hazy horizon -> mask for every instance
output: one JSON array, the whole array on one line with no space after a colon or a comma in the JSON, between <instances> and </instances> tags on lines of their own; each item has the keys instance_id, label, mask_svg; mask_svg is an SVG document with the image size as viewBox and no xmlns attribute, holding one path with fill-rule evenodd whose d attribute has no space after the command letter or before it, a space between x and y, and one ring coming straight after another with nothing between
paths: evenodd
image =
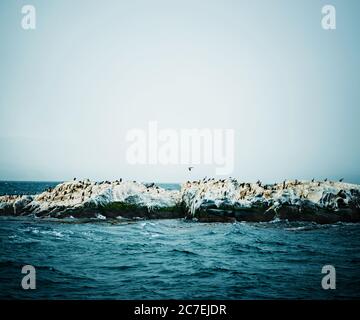
<instances>
[{"instance_id":1,"label":"hazy horizon","mask_svg":"<svg viewBox=\"0 0 360 320\"><path fill-rule=\"evenodd\" d=\"M38 0L22 1L4 1L0 2L0 38L2 46L0 53L0 181L65 181L74 179L113 180L120 178L147 182L174 183L214 176L214 165L197 165L190 173L185 165L129 165L125 156L128 145L125 138L128 131L135 128L146 130L149 121L157 121L161 129L223 128L235 130L235 168L231 176L243 181L279 182L285 179L344 179L349 182L360 183L360 144L358 124L360 117L360 45L354 36L360 32L360 2L355 0L341 1L271 1L170 1L81 1L57 0L46 2ZM336 7L337 30L324 30L321 26L321 9L326 3ZM21 29L21 7L26 4L36 7L36 30Z\"/></svg>"}]
</instances>

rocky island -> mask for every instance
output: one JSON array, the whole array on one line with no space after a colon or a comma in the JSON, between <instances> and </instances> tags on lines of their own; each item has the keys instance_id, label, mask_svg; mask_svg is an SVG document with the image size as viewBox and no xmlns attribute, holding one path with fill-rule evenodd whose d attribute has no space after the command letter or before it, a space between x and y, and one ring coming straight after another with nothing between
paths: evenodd
<instances>
[{"instance_id":1,"label":"rocky island","mask_svg":"<svg viewBox=\"0 0 360 320\"><path fill-rule=\"evenodd\" d=\"M206 222L223 222L246 221L259 222L277 219L286 219L290 221L311 221L323 224L341 221L348 222L360 222L360 185L329 181L309 181L287 180L276 184L248 183L229 178L220 180L212 178L186 182L182 185L180 190L167 190L154 184L146 184L133 181L115 181L93 182L89 180L64 182L37 195L10 195L0 196L0 215L31 215L35 217L68 218L129 219L160 219L181 218L190 219Z\"/></svg>"}]
</instances>

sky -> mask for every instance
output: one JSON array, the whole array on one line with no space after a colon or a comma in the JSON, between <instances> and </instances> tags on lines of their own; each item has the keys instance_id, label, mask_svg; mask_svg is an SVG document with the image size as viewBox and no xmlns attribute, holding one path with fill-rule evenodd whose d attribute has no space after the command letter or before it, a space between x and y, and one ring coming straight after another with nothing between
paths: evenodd
<instances>
[{"instance_id":1,"label":"sky","mask_svg":"<svg viewBox=\"0 0 360 320\"><path fill-rule=\"evenodd\" d=\"M186 164L130 164L125 155L130 145L125 136L131 129L147 130L150 121L156 121L160 129L234 129L234 170L230 175L241 180L274 182L286 179L338 179L344 177L347 181L360 183L360 143L358 126L360 118L360 18L360 2L356 0L253 1L209 0L137 0L133 1L1 0L0 5L0 180L25 180L64 181L75 177L102 180L119 178L144 181L175 182L215 175L215 165L199 164L189 171ZM326 3L336 7L336 30L323 30L321 9ZM23 5L33 5L36 10L36 30L24 30L21 25Z\"/></svg>"}]
</instances>

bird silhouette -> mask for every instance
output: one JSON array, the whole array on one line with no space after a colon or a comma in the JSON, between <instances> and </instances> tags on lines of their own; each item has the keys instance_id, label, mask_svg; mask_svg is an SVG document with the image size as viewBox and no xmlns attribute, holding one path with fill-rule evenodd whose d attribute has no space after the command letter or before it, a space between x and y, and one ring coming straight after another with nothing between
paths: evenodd
<instances>
[{"instance_id":1,"label":"bird silhouette","mask_svg":"<svg viewBox=\"0 0 360 320\"><path fill-rule=\"evenodd\" d=\"M338 181L341 182L345 179L343 178L342 178Z\"/></svg>"},{"instance_id":2,"label":"bird silhouette","mask_svg":"<svg viewBox=\"0 0 360 320\"><path fill-rule=\"evenodd\" d=\"M188 170L190 171L195 167L188 167Z\"/></svg>"}]
</instances>

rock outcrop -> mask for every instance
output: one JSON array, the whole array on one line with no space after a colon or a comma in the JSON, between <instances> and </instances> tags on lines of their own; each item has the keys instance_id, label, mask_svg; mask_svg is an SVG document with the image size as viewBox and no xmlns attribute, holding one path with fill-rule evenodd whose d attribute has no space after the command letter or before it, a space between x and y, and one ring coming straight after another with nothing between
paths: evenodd
<instances>
[{"instance_id":1,"label":"rock outcrop","mask_svg":"<svg viewBox=\"0 0 360 320\"><path fill-rule=\"evenodd\" d=\"M328 181L324 182L312 181L284 181L278 184L264 185L259 181L255 183L241 183L234 179L217 180L209 179L187 183L182 186L182 201L186 209L186 216L195 217L202 221L222 220L226 221L231 220L252 221L256 222L263 221L269 221L277 218L292 221L313 221L319 223L332 223L340 221L351 222L360 222L360 186L346 183Z\"/></svg>"},{"instance_id":2,"label":"rock outcrop","mask_svg":"<svg viewBox=\"0 0 360 320\"><path fill-rule=\"evenodd\" d=\"M178 191L169 191L154 185L149 186L136 182L107 181L99 183L87 181L75 181L62 183L58 185L53 189L49 189L40 194L32 196L4 196L0 197L0 215L34 215L38 217L49 217L62 218L66 217L83 218L87 218L101 216L113 218L117 217L130 218L177 218L182 216L180 208Z\"/></svg>"},{"instance_id":3,"label":"rock outcrop","mask_svg":"<svg viewBox=\"0 0 360 320\"><path fill-rule=\"evenodd\" d=\"M122 181L105 182L75 181L62 183L37 195L29 196L19 196L9 195L0 197L0 215L33 215L37 217L48 217L63 218L67 217L82 218L100 217L105 218L148 219L183 218L209 222L214 221L230 222L235 221L251 221L255 222L270 221L277 218L292 221L313 221L319 223L332 223L340 221L349 222L360 222L360 185L328 181L324 182L312 181L285 181L278 184L264 185L259 181L255 183L242 183L234 179L217 180L213 179L203 180L188 182L182 185L181 190L166 190L153 184L149 185L136 182Z\"/></svg>"}]
</instances>

